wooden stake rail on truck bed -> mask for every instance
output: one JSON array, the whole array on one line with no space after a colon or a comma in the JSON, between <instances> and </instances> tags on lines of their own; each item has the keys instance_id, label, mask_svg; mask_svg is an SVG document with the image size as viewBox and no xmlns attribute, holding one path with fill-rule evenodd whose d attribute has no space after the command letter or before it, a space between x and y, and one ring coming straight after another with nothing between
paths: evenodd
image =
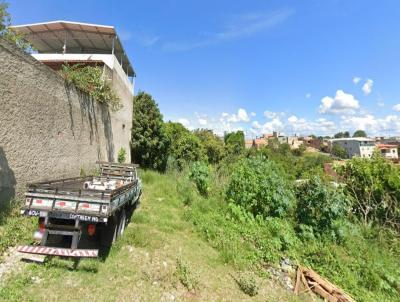
<instances>
[{"instance_id":1,"label":"wooden stake rail on truck bed","mask_svg":"<svg viewBox=\"0 0 400 302\"><path fill-rule=\"evenodd\" d=\"M39 217L39 229L34 233L34 238L40 241L40 246L49 246L51 237L61 237L65 243L65 237L72 237L70 250L56 246L48 249L37 249L22 247L18 250L24 252L63 256L68 257L93 257L94 252L78 252L78 245L82 236L93 241L98 240L100 244L109 247L124 230L126 225L139 201L141 194L141 182L137 174L137 165L102 162L98 162L100 169L100 176L78 177L32 183L27 185L26 200L21 212L23 215Z\"/></svg>"}]
</instances>

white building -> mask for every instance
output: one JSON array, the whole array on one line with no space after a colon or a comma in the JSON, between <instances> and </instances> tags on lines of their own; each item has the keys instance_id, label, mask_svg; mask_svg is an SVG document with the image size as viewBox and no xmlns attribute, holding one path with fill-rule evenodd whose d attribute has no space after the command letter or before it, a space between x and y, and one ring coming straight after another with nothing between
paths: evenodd
<instances>
[{"instance_id":1,"label":"white building","mask_svg":"<svg viewBox=\"0 0 400 302\"><path fill-rule=\"evenodd\" d=\"M374 140L370 138L358 137L354 137L352 138L344 138L332 139L329 141L332 148L336 144L342 147L346 150L348 158L353 158L351 157L357 156L361 157L368 158L372 157L373 151L374 153L375 147Z\"/></svg>"},{"instance_id":2,"label":"white building","mask_svg":"<svg viewBox=\"0 0 400 302\"><path fill-rule=\"evenodd\" d=\"M397 159L398 157L398 147L397 145L385 144L377 144L376 146L380 151L383 157L387 158L388 159Z\"/></svg>"},{"instance_id":3,"label":"white building","mask_svg":"<svg viewBox=\"0 0 400 302\"><path fill-rule=\"evenodd\" d=\"M113 89L121 100L123 108L115 112L110 111L113 135L113 148L114 160L116 160L118 152L121 148L125 148L126 152L127 162L131 162L130 155L130 142L132 122L132 101L134 89L134 84L135 72L125 51L114 27L110 26L64 21L47 22L14 26L12 28L18 33L23 35L25 39L31 43L38 53L31 54L34 58L55 70L60 70L63 64L68 63L69 65L80 64L102 67L104 77L109 79Z\"/></svg>"}]
</instances>

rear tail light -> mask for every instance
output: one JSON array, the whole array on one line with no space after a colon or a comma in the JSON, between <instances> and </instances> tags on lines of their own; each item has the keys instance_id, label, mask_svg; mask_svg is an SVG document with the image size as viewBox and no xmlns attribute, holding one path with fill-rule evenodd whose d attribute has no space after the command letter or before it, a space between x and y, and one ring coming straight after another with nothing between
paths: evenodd
<instances>
[{"instance_id":1,"label":"rear tail light","mask_svg":"<svg viewBox=\"0 0 400 302\"><path fill-rule=\"evenodd\" d=\"M93 236L95 234L96 228L95 224L89 224L88 227L87 232L88 230L88 235L91 236Z\"/></svg>"},{"instance_id":2,"label":"rear tail light","mask_svg":"<svg viewBox=\"0 0 400 302\"><path fill-rule=\"evenodd\" d=\"M39 220L39 225L38 227L40 232L43 233L45 230L45 224L44 220Z\"/></svg>"},{"instance_id":3,"label":"rear tail light","mask_svg":"<svg viewBox=\"0 0 400 302\"><path fill-rule=\"evenodd\" d=\"M34 232L34 236L33 236L36 241L40 242L42 240L45 230L45 224L43 219L39 219L38 228L38 230Z\"/></svg>"}]
</instances>

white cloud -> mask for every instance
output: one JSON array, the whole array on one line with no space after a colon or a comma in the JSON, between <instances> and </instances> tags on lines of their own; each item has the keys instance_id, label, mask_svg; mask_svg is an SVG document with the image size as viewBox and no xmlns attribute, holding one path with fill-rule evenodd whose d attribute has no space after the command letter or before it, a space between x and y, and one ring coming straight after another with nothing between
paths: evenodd
<instances>
[{"instance_id":1,"label":"white cloud","mask_svg":"<svg viewBox=\"0 0 400 302\"><path fill-rule=\"evenodd\" d=\"M244 122L248 122L249 120L248 114L247 113L245 109L240 108L238 111L238 114L237 115L239 120Z\"/></svg>"},{"instance_id":2,"label":"white cloud","mask_svg":"<svg viewBox=\"0 0 400 302\"><path fill-rule=\"evenodd\" d=\"M400 104L397 104L393 106L393 110L400 112Z\"/></svg>"},{"instance_id":3,"label":"white cloud","mask_svg":"<svg viewBox=\"0 0 400 302\"><path fill-rule=\"evenodd\" d=\"M369 79L368 78L362 87L362 91L363 91L365 95L369 95L372 92L373 80Z\"/></svg>"},{"instance_id":4,"label":"white cloud","mask_svg":"<svg viewBox=\"0 0 400 302\"><path fill-rule=\"evenodd\" d=\"M251 112L250 114L253 118L254 116L255 118L256 114L255 112Z\"/></svg>"},{"instance_id":5,"label":"white cloud","mask_svg":"<svg viewBox=\"0 0 400 302\"><path fill-rule=\"evenodd\" d=\"M359 77L353 77L353 82L356 86L361 80L361 78Z\"/></svg>"},{"instance_id":6,"label":"white cloud","mask_svg":"<svg viewBox=\"0 0 400 302\"><path fill-rule=\"evenodd\" d=\"M274 131L281 131L284 129L284 125L278 116L277 118L274 118L270 121L265 123L262 127L262 133L271 133Z\"/></svg>"},{"instance_id":7,"label":"white cloud","mask_svg":"<svg viewBox=\"0 0 400 302\"><path fill-rule=\"evenodd\" d=\"M249 122L250 120L246 110L242 108L239 108L237 114L229 114L225 112L222 113L221 116L220 120L222 121L223 120L227 122L233 123L242 122Z\"/></svg>"},{"instance_id":8,"label":"white cloud","mask_svg":"<svg viewBox=\"0 0 400 302\"><path fill-rule=\"evenodd\" d=\"M288 119L289 123L293 124L297 122L298 120L298 118L294 115L290 116Z\"/></svg>"},{"instance_id":9,"label":"white cloud","mask_svg":"<svg viewBox=\"0 0 400 302\"><path fill-rule=\"evenodd\" d=\"M206 126L208 123L207 119L202 118L198 118L198 123L202 126Z\"/></svg>"},{"instance_id":10,"label":"white cloud","mask_svg":"<svg viewBox=\"0 0 400 302\"><path fill-rule=\"evenodd\" d=\"M321 104L319 108L320 113L344 114L349 114L354 113L354 110L359 108L359 101L355 99L353 95L345 93L343 90L337 90L336 94L334 98L327 96L321 99Z\"/></svg>"},{"instance_id":11,"label":"white cloud","mask_svg":"<svg viewBox=\"0 0 400 302\"><path fill-rule=\"evenodd\" d=\"M218 44L251 36L274 27L282 23L291 16L295 12L291 9L281 9L276 11L260 13L250 13L233 16L230 21L226 23L224 27L221 31L199 35L191 34L194 38L189 41L178 41L168 42L163 45L163 50L174 51L185 51L197 48Z\"/></svg>"},{"instance_id":12,"label":"white cloud","mask_svg":"<svg viewBox=\"0 0 400 302\"><path fill-rule=\"evenodd\" d=\"M252 128L257 129L261 129L262 126L261 125L258 121L254 121L252 124Z\"/></svg>"},{"instance_id":13,"label":"white cloud","mask_svg":"<svg viewBox=\"0 0 400 302\"><path fill-rule=\"evenodd\" d=\"M190 126L190 121L188 119L184 118L179 118L178 121L180 123L187 128L191 127Z\"/></svg>"},{"instance_id":14,"label":"white cloud","mask_svg":"<svg viewBox=\"0 0 400 302\"><path fill-rule=\"evenodd\" d=\"M271 119L275 118L278 114L274 112L268 111L264 111L264 114L265 118L270 119Z\"/></svg>"},{"instance_id":15,"label":"white cloud","mask_svg":"<svg viewBox=\"0 0 400 302\"><path fill-rule=\"evenodd\" d=\"M311 93L306 93L305 98L309 99L311 97Z\"/></svg>"}]
</instances>

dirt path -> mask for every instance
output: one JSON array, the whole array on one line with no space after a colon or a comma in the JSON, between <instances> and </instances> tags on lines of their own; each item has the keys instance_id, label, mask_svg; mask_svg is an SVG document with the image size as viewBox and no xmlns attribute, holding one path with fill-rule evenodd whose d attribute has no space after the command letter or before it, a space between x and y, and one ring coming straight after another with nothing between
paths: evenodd
<instances>
[{"instance_id":1,"label":"dirt path","mask_svg":"<svg viewBox=\"0 0 400 302\"><path fill-rule=\"evenodd\" d=\"M6 251L2 257L0 264L0 285L10 274L14 274L22 271L25 265L26 264L21 261L22 255L22 254L18 252L17 252L15 247L11 247Z\"/></svg>"}]
</instances>

